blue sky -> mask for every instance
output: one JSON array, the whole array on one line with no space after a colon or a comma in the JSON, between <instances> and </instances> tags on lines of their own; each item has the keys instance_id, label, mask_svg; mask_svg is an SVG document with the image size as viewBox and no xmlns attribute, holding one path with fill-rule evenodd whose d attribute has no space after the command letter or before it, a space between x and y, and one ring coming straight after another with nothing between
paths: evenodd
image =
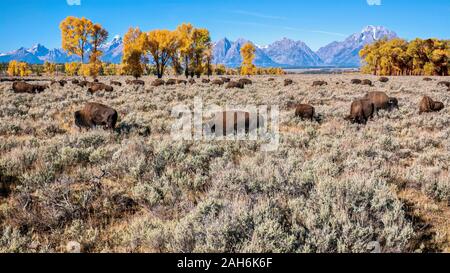
<instances>
[{"instance_id":1,"label":"blue sky","mask_svg":"<svg viewBox=\"0 0 450 273\"><path fill-rule=\"evenodd\" d=\"M382 25L397 32L399 36L409 39L420 37L424 38L433 37L450 39L450 0L270 0L158 0L81 0L81 5L68 5L68 1L78 0L3 0L0 18L0 52L11 51L22 46L29 47L38 42L50 48L60 47L60 40L59 22L69 15L86 17L103 25L109 32L111 37L117 34L123 35L130 26L138 26L145 31L160 28L173 29L182 22L190 22L199 27L209 28L214 41L226 37L233 39L244 37L260 45L265 45L281 38L286 37L304 41L314 50L336 40L342 40L347 36L362 29L365 25Z\"/></svg>"}]
</instances>

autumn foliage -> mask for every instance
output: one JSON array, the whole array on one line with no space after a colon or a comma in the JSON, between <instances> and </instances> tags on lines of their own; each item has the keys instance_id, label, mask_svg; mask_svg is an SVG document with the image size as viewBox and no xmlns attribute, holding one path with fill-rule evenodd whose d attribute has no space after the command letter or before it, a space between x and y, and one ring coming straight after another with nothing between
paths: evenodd
<instances>
[{"instance_id":1,"label":"autumn foliage","mask_svg":"<svg viewBox=\"0 0 450 273\"><path fill-rule=\"evenodd\" d=\"M7 73L10 76L18 76L22 77L27 76L31 74L31 71L27 63L23 62L18 62L14 60L12 61L10 61L8 66Z\"/></svg>"},{"instance_id":2,"label":"autumn foliage","mask_svg":"<svg viewBox=\"0 0 450 273\"><path fill-rule=\"evenodd\" d=\"M250 43L247 43L241 47L241 55L243 60L242 62L241 71L241 75L255 75L257 71L256 66L252 63L255 58L255 49L254 45Z\"/></svg>"},{"instance_id":3,"label":"autumn foliage","mask_svg":"<svg viewBox=\"0 0 450 273\"><path fill-rule=\"evenodd\" d=\"M427 39L429 40L416 39L409 42L398 38L390 40L380 40L370 45L365 46L359 53L365 64L362 68L362 72L377 75L414 75L445 76L449 75L450 61L450 40Z\"/></svg>"}]
</instances>

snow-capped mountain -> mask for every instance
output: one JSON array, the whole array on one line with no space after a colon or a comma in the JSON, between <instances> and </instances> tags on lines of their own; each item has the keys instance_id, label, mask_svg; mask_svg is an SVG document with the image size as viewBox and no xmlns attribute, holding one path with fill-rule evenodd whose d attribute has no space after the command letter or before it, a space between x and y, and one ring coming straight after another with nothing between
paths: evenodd
<instances>
[{"instance_id":1,"label":"snow-capped mountain","mask_svg":"<svg viewBox=\"0 0 450 273\"><path fill-rule=\"evenodd\" d=\"M287 67L296 67L319 66L323 64L323 63L319 56L308 47L304 42L300 41L294 41L287 38L283 39L263 48L263 52L276 63L280 66Z\"/></svg>"},{"instance_id":2,"label":"snow-capped mountain","mask_svg":"<svg viewBox=\"0 0 450 273\"><path fill-rule=\"evenodd\" d=\"M328 65L335 66L347 66L356 67L360 66L359 51L366 45L383 38L391 39L397 37L396 33L383 27L368 26L358 33L352 35L342 42L334 42L314 52L303 41L295 41L285 38L281 40L265 46L259 46L255 45L256 49L255 55L255 65L263 67L308 67ZM41 44L37 44L30 49L22 48L8 53L0 54L0 63L4 63L13 60L22 61L34 64L41 64L46 61L56 63L63 63L76 61L80 61L78 56L69 56L63 49L48 49ZM237 67L241 65L242 60L240 52L241 47L249 41L243 38L233 41L225 38L213 44L213 64L223 64L230 67ZM102 62L120 63L122 58L123 42L122 38L117 34L113 39L99 48L103 51ZM85 56L85 61L91 50L88 49Z\"/></svg>"},{"instance_id":3,"label":"snow-capped mountain","mask_svg":"<svg viewBox=\"0 0 450 273\"><path fill-rule=\"evenodd\" d=\"M383 38L392 39L397 37L396 33L381 26L367 26L359 33L355 33L342 42L334 42L324 47L320 48L317 52L318 56L323 60L326 65L343 66L360 66L360 62L359 51L365 46Z\"/></svg>"},{"instance_id":4,"label":"snow-capped mountain","mask_svg":"<svg viewBox=\"0 0 450 273\"><path fill-rule=\"evenodd\" d=\"M253 43L243 38L238 39L234 42L230 41L226 38L225 38L214 44L213 53L213 62L216 64L223 64L230 67L237 67L241 65L242 61L240 50L243 45L249 42ZM256 50L255 53L255 65L263 67L276 66L280 66L269 57L268 57L264 50L260 48L255 45Z\"/></svg>"}]
</instances>

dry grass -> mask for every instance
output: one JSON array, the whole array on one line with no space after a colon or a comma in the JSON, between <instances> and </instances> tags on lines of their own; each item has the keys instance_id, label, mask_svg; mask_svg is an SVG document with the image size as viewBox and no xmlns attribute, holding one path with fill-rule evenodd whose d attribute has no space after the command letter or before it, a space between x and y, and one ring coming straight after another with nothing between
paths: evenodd
<instances>
[{"instance_id":1,"label":"dry grass","mask_svg":"<svg viewBox=\"0 0 450 273\"><path fill-rule=\"evenodd\" d=\"M283 87L283 76L270 83L266 77L255 77L253 85L241 90L231 90L207 84L150 87L151 78L145 78L146 87L116 87L114 92L89 95L85 89L69 84L65 88L57 87L37 95L13 94L10 83L0 83L0 174L2 195L0 199L0 252L63 252L68 241L79 241L86 252L365 252L372 241L379 241L384 252L450 251L449 220L450 186L448 164L450 160L450 107L437 114L418 115L418 104L423 94L450 105L450 97L445 88L417 77L397 77L384 84L372 77L375 87L350 85L350 78L368 78L357 75L306 75L301 76L285 76L294 79L294 85ZM276 104L280 106L280 148L270 153L260 152L260 142L174 142L170 136L172 107L180 103L192 104L195 96L201 96L206 104ZM342 120L348 113L351 101L363 95L368 91L384 91L400 100L400 111L384 112L364 126L353 125ZM101 102L115 108L120 116L117 132L106 132L99 129L81 132L73 127L73 112L89 101ZM321 124L300 120L294 117L294 110L287 107L290 102L311 103L324 118ZM311 87L314 80L326 80L329 86ZM113 79L125 82L125 77ZM107 84L111 78L101 78Z\"/></svg>"}]
</instances>

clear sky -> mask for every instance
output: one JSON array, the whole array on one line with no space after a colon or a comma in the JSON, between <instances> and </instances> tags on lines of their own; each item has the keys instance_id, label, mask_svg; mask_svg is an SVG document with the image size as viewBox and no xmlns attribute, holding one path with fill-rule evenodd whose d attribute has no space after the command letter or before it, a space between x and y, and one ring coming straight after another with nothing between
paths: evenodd
<instances>
[{"instance_id":1,"label":"clear sky","mask_svg":"<svg viewBox=\"0 0 450 273\"><path fill-rule=\"evenodd\" d=\"M347 36L362 29L365 25L381 25L397 32L399 36L409 39L419 37L426 38L433 37L450 39L450 0L158 0L1 0L0 19L0 52L10 51L23 46L27 48L38 42L50 48L60 47L60 40L59 22L69 15L86 17L103 25L109 32L111 37L117 34L123 35L130 26L138 26L143 30L162 28L173 29L182 22L190 22L199 27L205 27L210 30L213 40L227 37L233 40L240 37L251 40L259 45L265 45L284 37L305 41L314 50L336 40L342 40ZM80 5L69 5L68 2L82 1Z\"/></svg>"}]
</instances>

